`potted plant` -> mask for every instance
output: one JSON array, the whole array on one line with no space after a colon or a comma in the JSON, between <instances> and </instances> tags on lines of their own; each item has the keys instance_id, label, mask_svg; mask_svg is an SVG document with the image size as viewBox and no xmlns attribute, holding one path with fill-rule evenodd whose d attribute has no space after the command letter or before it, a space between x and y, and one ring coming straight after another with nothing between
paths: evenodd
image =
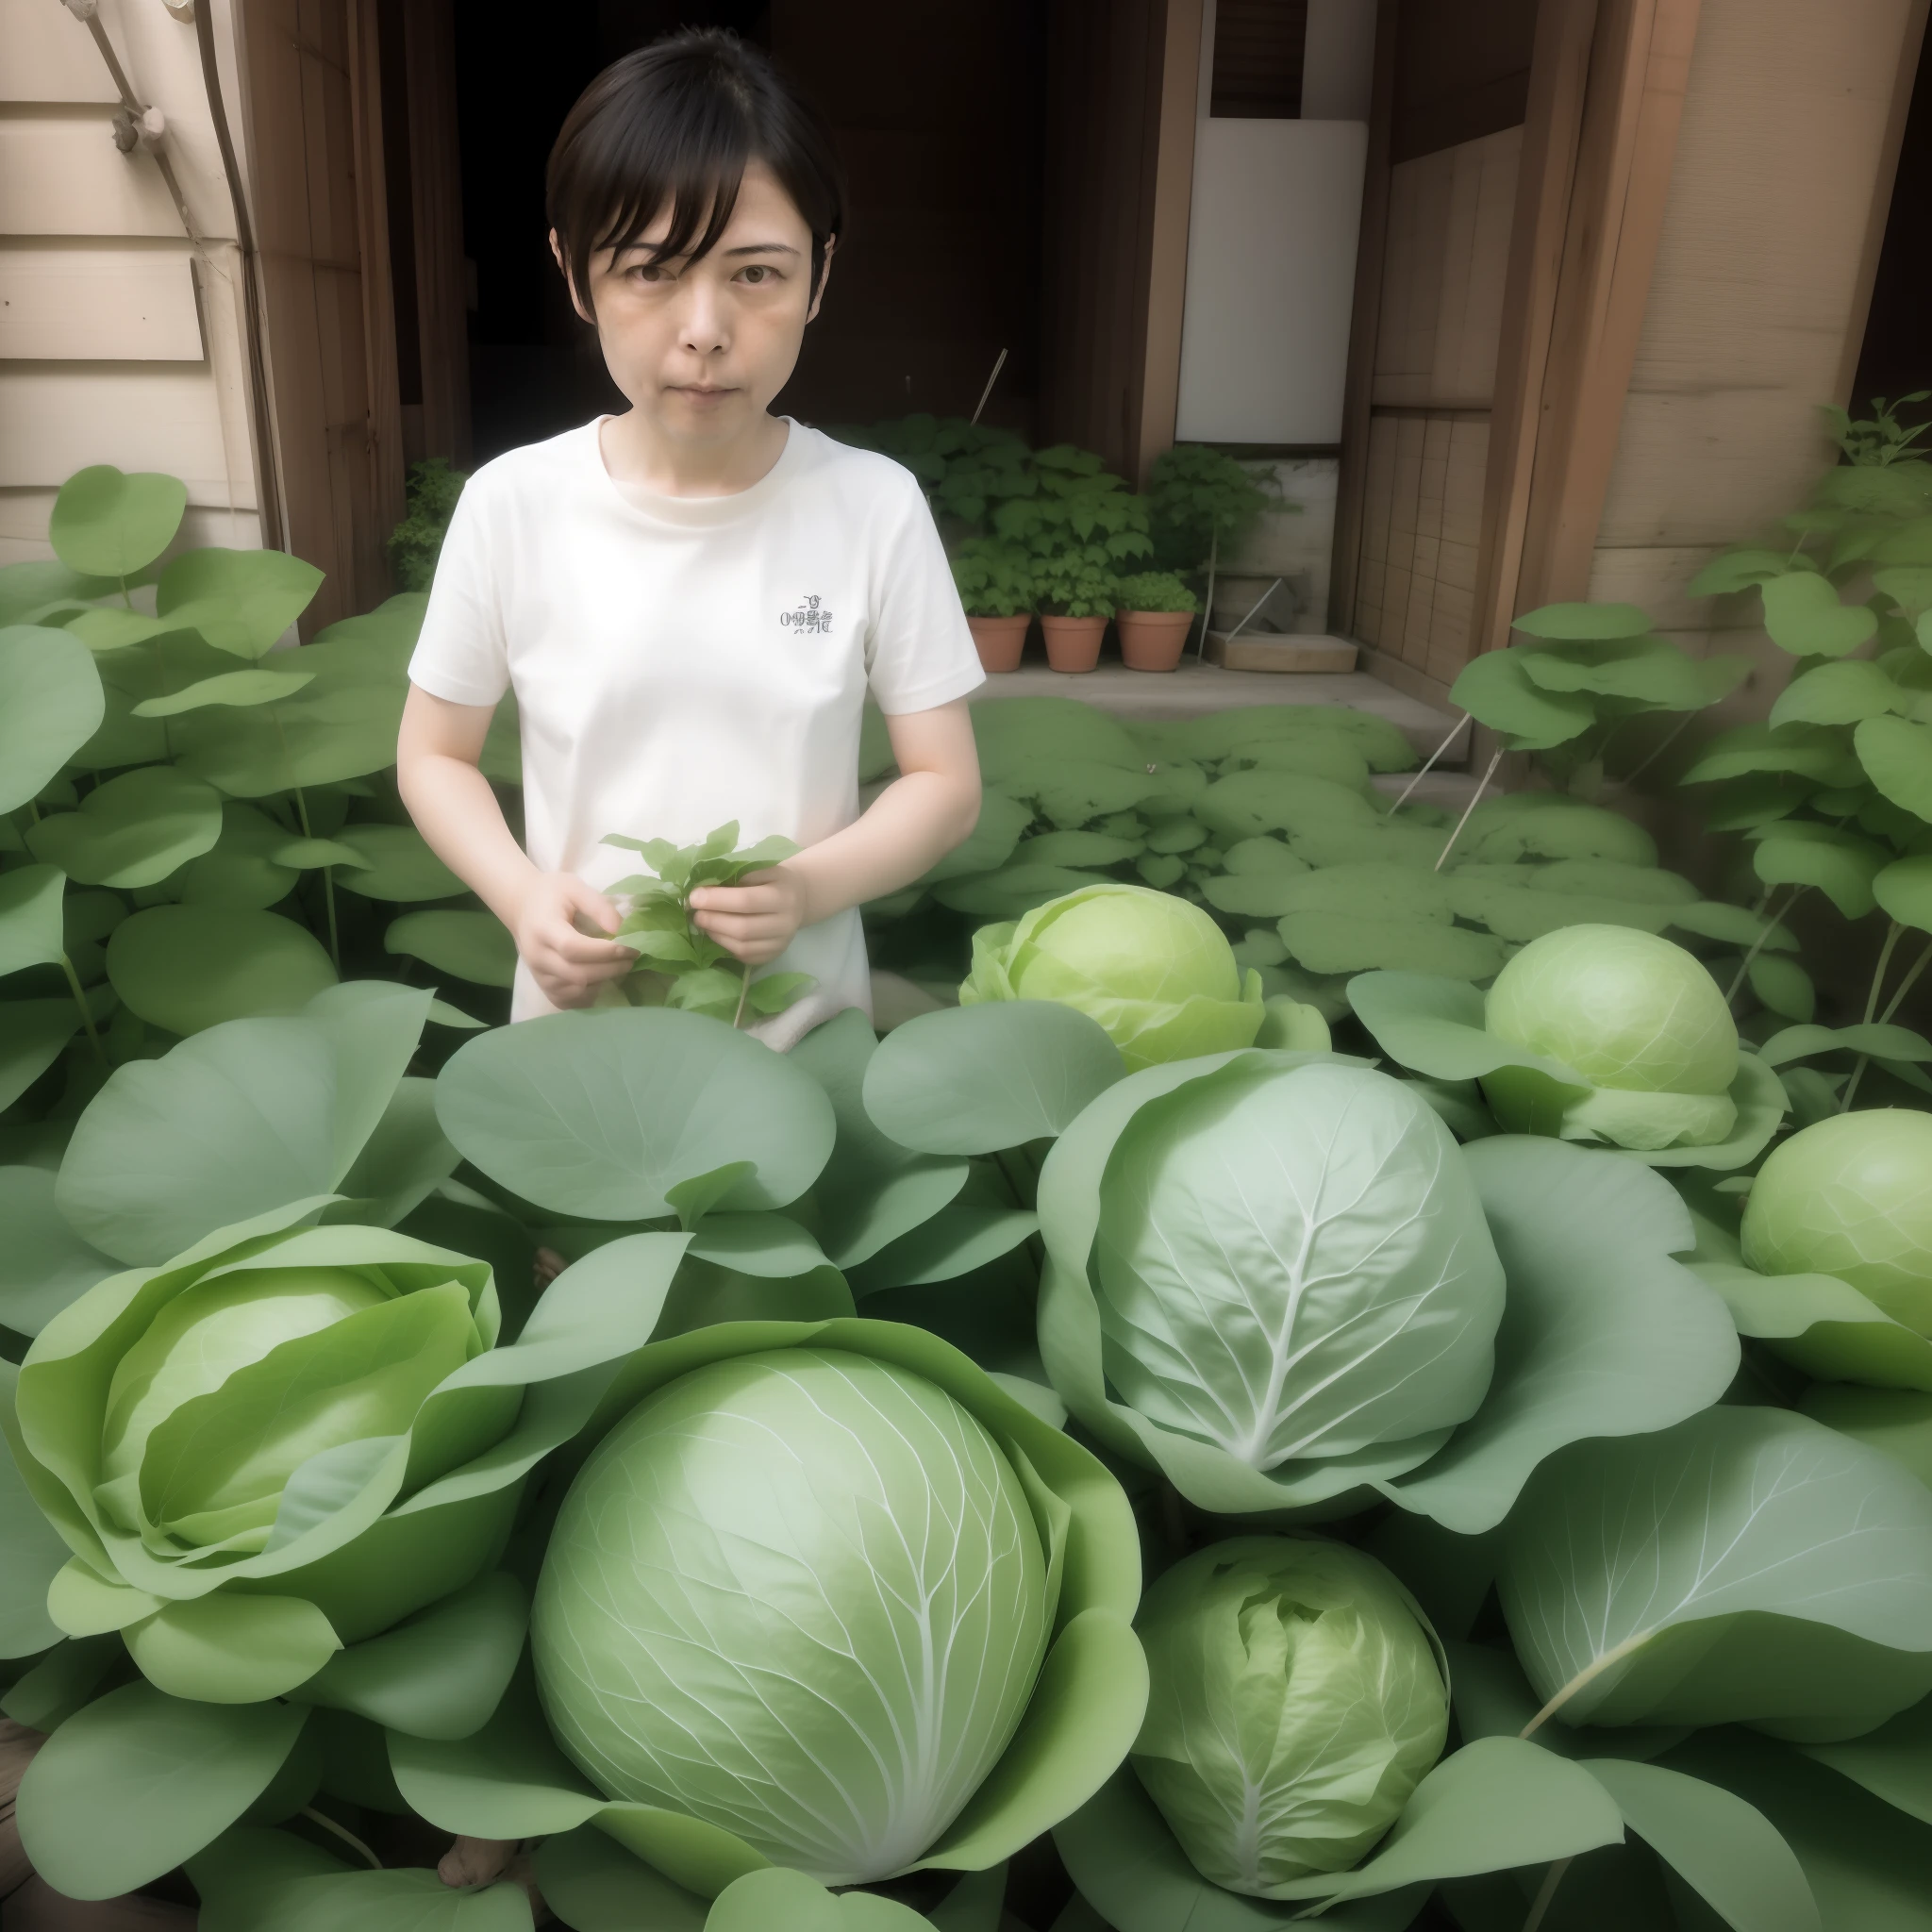
<instances>
[{"instance_id":1,"label":"potted plant","mask_svg":"<svg viewBox=\"0 0 1932 1932\"><path fill-rule=\"evenodd\" d=\"M990 674L1018 671L1032 615L1034 574L1025 554L1000 539L980 537L967 540L953 555L952 568L983 668Z\"/></svg>"},{"instance_id":2,"label":"potted plant","mask_svg":"<svg viewBox=\"0 0 1932 1932\"><path fill-rule=\"evenodd\" d=\"M1139 573L1118 580L1113 591L1123 661L1128 669L1152 672L1173 672L1177 668L1199 600L1177 574L1158 571Z\"/></svg>"},{"instance_id":3,"label":"potted plant","mask_svg":"<svg viewBox=\"0 0 1932 1932\"><path fill-rule=\"evenodd\" d=\"M1105 469L1098 456L1065 444L1035 454L1036 492L1002 503L992 519L1000 535L1024 547L1031 562L1050 665L1062 672L1086 672L1095 668L1107 620L1113 610L1112 586L1121 564L1149 552L1148 504Z\"/></svg>"},{"instance_id":4,"label":"potted plant","mask_svg":"<svg viewBox=\"0 0 1932 1932\"><path fill-rule=\"evenodd\" d=\"M1211 624L1216 575L1222 556L1234 554L1248 538L1263 513L1299 508L1282 499L1278 478L1271 470L1257 471L1211 447L1188 443L1162 452L1153 466L1149 494L1150 530L1154 561L1160 570L1206 575L1203 631Z\"/></svg>"}]
</instances>

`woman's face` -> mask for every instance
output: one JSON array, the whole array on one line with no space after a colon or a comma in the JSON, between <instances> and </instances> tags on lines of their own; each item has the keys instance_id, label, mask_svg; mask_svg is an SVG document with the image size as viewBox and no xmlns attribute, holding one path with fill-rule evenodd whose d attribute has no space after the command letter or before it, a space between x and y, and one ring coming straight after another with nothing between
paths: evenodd
<instances>
[{"instance_id":1,"label":"woman's face","mask_svg":"<svg viewBox=\"0 0 1932 1932\"><path fill-rule=\"evenodd\" d=\"M757 425L793 371L806 325L815 313L824 286L811 287L811 236L805 220L769 168L756 161L746 168L730 221L715 247L702 258L648 262L648 244L669 233L672 211L663 208L636 245L621 252L602 251L591 258L590 307L577 297L578 312L595 323L608 368L618 388L662 437L686 445L727 445Z\"/></svg>"}]
</instances>

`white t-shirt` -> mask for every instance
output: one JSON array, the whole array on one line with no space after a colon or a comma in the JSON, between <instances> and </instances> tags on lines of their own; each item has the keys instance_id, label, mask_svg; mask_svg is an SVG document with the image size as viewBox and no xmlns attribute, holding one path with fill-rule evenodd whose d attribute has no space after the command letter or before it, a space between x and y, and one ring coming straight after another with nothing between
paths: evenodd
<instances>
[{"instance_id":1,"label":"white t-shirt","mask_svg":"<svg viewBox=\"0 0 1932 1932\"><path fill-rule=\"evenodd\" d=\"M572 872L600 889L644 867L635 853L599 842L608 833L690 844L733 819L745 844L778 833L809 846L856 820L860 712L868 688L887 715L931 709L971 692L984 677L931 513L913 476L887 457L851 448L793 421L775 466L749 490L721 497L663 497L614 482L602 461L598 421L488 462L466 484L443 544L409 678L427 692L458 704L492 707L512 688L521 717L526 852L540 870ZM774 969L811 973L819 987L760 1033L779 1043L845 1006L871 1007L860 917L854 909L802 930ZM511 1019L554 1010L520 962Z\"/></svg>"}]
</instances>

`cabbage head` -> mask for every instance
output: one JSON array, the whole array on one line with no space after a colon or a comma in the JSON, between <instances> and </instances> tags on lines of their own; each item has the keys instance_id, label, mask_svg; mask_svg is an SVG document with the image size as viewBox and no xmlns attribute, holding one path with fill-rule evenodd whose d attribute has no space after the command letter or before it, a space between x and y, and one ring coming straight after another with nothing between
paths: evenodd
<instances>
[{"instance_id":1,"label":"cabbage head","mask_svg":"<svg viewBox=\"0 0 1932 1932\"><path fill-rule=\"evenodd\" d=\"M1912 1109L1878 1108L1829 1117L1799 1131L1770 1154L1753 1185L1741 1225L1743 1257L1755 1270L1771 1274L1814 1272L1834 1275L1852 1285L1891 1318L1924 1335L1932 1336L1932 1114Z\"/></svg>"},{"instance_id":2,"label":"cabbage head","mask_svg":"<svg viewBox=\"0 0 1932 1932\"><path fill-rule=\"evenodd\" d=\"M337 1653L460 1588L490 1564L508 1533L525 1467L493 1457L519 1418L525 1376L472 1370L497 1340L499 1307L489 1266L391 1231L345 1225L290 1227L300 1207L219 1232L165 1265L116 1274L91 1288L46 1324L20 1366L8 1440L31 1492L74 1556L48 1586L48 1615L71 1636L120 1631L137 1665L158 1689L179 1697L230 1705L281 1696L311 1678Z\"/></svg>"},{"instance_id":3,"label":"cabbage head","mask_svg":"<svg viewBox=\"0 0 1932 1932\"><path fill-rule=\"evenodd\" d=\"M844 1886L923 1867L994 1864L1084 1802L1123 1762L1144 1711L1145 1669L1128 1621L1138 1591L1138 1554L1126 1498L1097 1463L934 1336L893 1324L846 1320L816 1324L742 1324L708 1328L645 1349L615 1396L628 1396L563 1499L534 1595L531 1641L539 1693L553 1738L609 1803L604 1827L662 1866L664 1835L627 1837L629 1818L693 1820L711 1863L670 1874L697 1890L770 1861Z\"/></svg>"},{"instance_id":4,"label":"cabbage head","mask_svg":"<svg viewBox=\"0 0 1932 1932\"><path fill-rule=\"evenodd\" d=\"M1016 999L1054 1001L1073 1007L1099 1023L1118 1046L1130 1070L1253 1045L1264 1019L1261 980L1252 970L1243 977L1227 939L1208 912L1168 892L1112 882L1077 891L1038 907L1016 922L982 927L974 935L972 973L960 989L961 1005Z\"/></svg>"},{"instance_id":5,"label":"cabbage head","mask_svg":"<svg viewBox=\"0 0 1932 1932\"><path fill-rule=\"evenodd\" d=\"M1224 1513L1309 1503L1417 1466L1480 1407L1490 1384L1505 1291L1503 1272L1470 1171L1441 1119L1403 1081L1328 1057L1254 1052L1132 1074L1094 1101L1048 1156L1039 1190L1049 1258L1041 1301L1041 1347L1051 1376L1071 1410L1115 1447L1158 1465L1200 1506Z\"/></svg>"},{"instance_id":6,"label":"cabbage head","mask_svg":"<svg viewBox=\"0 0 1932 1932\"><path fill-rule=\"evenodd\" d=\"M1724 1141L1739 1121L1730 1091L1740 1072L1739 1037L1726 1002L1704 965L1687 950L1658 936L1630 927L1580 924L1532 940L1500 972L1488 993L1484 1022L1492 1037L1573 1069L1594 1088L1565 1106L1558 1130L1565 1138L1597 1138L1634 1151ZM1548 1083L1531 1070L1502 1066L1483 1078L1485 1091L1499 1122L1510 1131L1548 1130L1537 1117Z\"/></svg>"},{"instance_id":7,"label":"cabbage head","mask_svg":"<svg viewBox=\"0 0 1932 1932\"><path fill-rule=\"evenodd\" d=\"M1376 1560L1347 1545L1307 1539L1251 1536L1208 1546L1179 1562L1149 1588L1137 1622L1150 1661L1150 1706L1130 1762L1196 1870L1218 1886L1259 1897L1279 1897L1289 1880L1353 1866L1385 1834L1441 1752L1449 1721L1447 1690L1433 1641L1407 1593Z\"/></svg>"}]
</instances>

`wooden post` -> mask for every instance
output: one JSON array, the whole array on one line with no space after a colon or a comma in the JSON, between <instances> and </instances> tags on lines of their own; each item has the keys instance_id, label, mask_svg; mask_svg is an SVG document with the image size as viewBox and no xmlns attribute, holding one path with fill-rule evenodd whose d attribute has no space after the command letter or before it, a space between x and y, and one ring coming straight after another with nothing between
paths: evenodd
<instances>
[{"instance_id":1,"label":"wooden post","mask_svg":"<svg viewBox=\"0 0 1932 1932\"><path fill-rule=\"evenodd\" d=\"M359 282L367 370L369 431L367 441L371 513L378 535L386 534L405 514L404 458L382 139L382 86L375 0L348 0L347 22Z\"/></svg>"}]
</instances>

